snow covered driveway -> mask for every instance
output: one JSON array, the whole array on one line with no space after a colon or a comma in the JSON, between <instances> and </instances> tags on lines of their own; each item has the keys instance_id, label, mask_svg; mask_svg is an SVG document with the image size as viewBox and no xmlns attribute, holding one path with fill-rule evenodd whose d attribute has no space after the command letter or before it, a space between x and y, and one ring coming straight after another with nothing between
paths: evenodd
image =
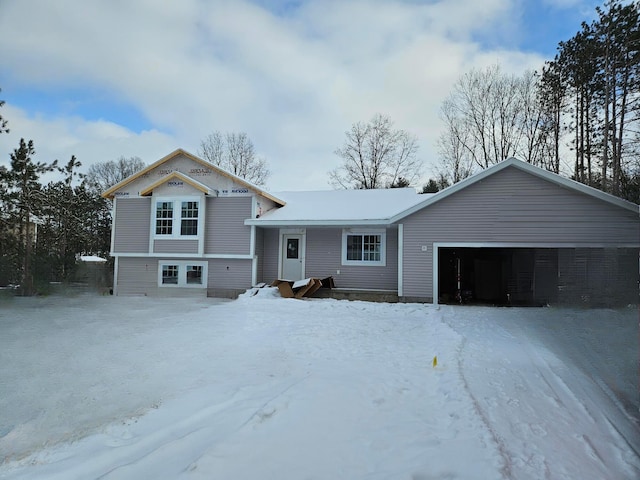
<instances>
[{"instance_id":1,"label":"snow covered driveway","mask_svg":"<svg viewBox=\"0 0 640 480\"><path fill-rule=\"evenodd\" d=\"M13 479L208 479L212 478L335 479L565 479L637 478L640 474L640 430L622 407L637 412L637 312L539 309L437 308L428 305L282 299L265 289L258 295L233 301L95 297L19 299L0 304L0 478ZM596 333L615 332L595 342Z\"/></svg>"}]
</instances>

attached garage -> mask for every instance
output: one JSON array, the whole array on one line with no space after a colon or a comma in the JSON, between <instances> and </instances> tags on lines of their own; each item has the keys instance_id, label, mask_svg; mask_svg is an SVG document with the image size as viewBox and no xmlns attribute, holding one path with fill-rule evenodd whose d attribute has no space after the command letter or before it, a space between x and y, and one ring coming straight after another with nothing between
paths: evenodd
<instances>
[{"instance_id":1,"label":"attached garage","mask_svg":"<svg viewBox=\"0 0 640 480\"><path fill-rule=\"evenodd\" d=\"M426 199L422 203L400 215L397 220L402 236L400 252L399 296L402 300L441 303L473 303L499 305L577 304L595 306L638 303L638 250L640 246L640 222L638 206L594 189L514 159L509 159Z\"/></svg>"},{"instance_id":2,"label":"attached garage","mask_svg":"<svg viewBox=\"0 0 640 480\"><path fill-rule=\"evenodd\" d=\"M438 247L438 268L437 291L438 303L445 304L457 303L526 306L542 306L552 304L580 304L592 306L600 306L636 303L638 292L633 280L637 275L637 252L632 249L575 248L495 247L471 247L461 246Z\"/></svg>"}]
</instances>

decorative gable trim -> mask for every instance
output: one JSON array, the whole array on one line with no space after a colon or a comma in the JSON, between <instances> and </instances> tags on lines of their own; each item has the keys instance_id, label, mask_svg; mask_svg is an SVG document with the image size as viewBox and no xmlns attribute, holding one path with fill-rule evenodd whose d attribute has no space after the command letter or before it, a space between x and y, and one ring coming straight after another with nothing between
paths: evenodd
<instances>
[{"instance_id":1,"label":"decorative gable trim","mask_svg":"<svg viewBox=\"0 0 640 480\"><path fill-rule=\"evenodd\" d=\"M144 189L140 191L140 196L147 196L151 194L154 189L163 184L173 179L177 179L184 182L188 184L194 188L202 192L206 195L210 195L211 193L216 191L211 189L207 186L178 171L175 171L168 174Z\"/></svg>"},{"instance_id":2,"label":"decorative gable trim","mask_svg":"<svg viewBox=\"0 0 640 480\"><path fill-rule=\"evenodd\" d=\"M286 202L270 194L259 187L216 166L180 148L136 173L123 180L102 193L102 197L111 199L115 196L115 192L158 167L172 159L179 156L184 156L203 167L214 171L222 176L226 177L260 195L274 202L280 206L284 206Z\"/></svg>"}]
</instances>

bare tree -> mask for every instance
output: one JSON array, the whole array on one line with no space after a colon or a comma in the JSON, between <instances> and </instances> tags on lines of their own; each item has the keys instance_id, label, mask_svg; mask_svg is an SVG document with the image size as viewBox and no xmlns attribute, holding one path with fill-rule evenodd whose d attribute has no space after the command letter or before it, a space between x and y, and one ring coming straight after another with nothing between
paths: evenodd
<instances>
[{"instance_id":1,"label":"bare tree","mask_svg":"<svg viewBox=\"0 0 640 480\"><path fill-rule=\"evenodd\" d=\"M437 176L449 184L454 184L472 175L477 167L472 156L469 151L465 146L470 142L469 135L469 130L463 126L465 125L455 121L456 112L452 104L445 102L441 110L441 118L444 122L447 129L446 133L441 135L438 140L437 145L440 160L438 165L434 170Z\"/></svg>"},{"instance_id":2,"label":"bare tree","mask_svg":"<svg viewBox=\"0 0 640 480\"><path fill-rule=\"evenodd\" d=\"M138 157L131 157L127 158L121 155L118 159L99 163L91 165L86 176L86 181L89 187L100 193L105 191L121 181L146 167L145 163Z\"/></svg>"},{"instance_id":3,"label":"bare tree","mask_svg":"<svg viewBox=\"0 0 640 480\"><path fill-rule=\"evenodd\" d=\"M330 182L334 187L346 189L350 188L365 189L388 188L398 184L400 179L410 184L419 178L421 171L421 163L417 157L418 146L416 137L403 130L394 130L392 121L387 115L377 114L367 123L357 122L347 131L345 144L334 153L343 159L343 165L329 172Z\"/></svg>"},{"instance_id":4,"label":"bare tree","mask_svg":"<svg viewBox=\"0 0 640 480\"><path fill-rule=\"evenodd\" d=\"M521 76L503 74L498 65L482 70L473 70L463 75L455 85L452 92L442 105L441 112L447 128L439 140L441 160L445 168L456 168L450 179L455 182L454 177L462 178L469 173L469 163L484 169L515 155L533 164L542 164L543 151L540 147L540 137L542 133L542 114L537 89L537 76L532 72L526 72Z\"/></svg>"},{"instance_id":5,"label":"bare tree","mask_svg":"<svg viewBox=\"0 0 640 480\"><path fill-rule=\"evenodd\" d=\"M213 164L227 171L256 185L264 185L270 174L266 160L256 155L253 143L245 132L224 134L215 131L202 140L198 152L201 157Z\"/></svg>"}]
</instances>

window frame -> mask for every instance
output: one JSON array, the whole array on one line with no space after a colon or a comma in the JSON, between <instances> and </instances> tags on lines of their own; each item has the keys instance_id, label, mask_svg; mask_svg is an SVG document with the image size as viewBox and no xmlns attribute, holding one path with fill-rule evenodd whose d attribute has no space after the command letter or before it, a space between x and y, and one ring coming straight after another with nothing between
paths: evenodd
<instances>
[{"instance_id":1,"label":"window frame","mask_svg":"<svg viewBox=\"0 0 640 480\"><path fill-rule=\"evenodd\" d=\"M204 227L203 222L203 201L202 197L192 196L170 197L162 196L153 197L152 212L152 231L154 239L187 239L192 240L200 238ZM158 217L158 203L171 203L172 214L171 218L166 218ZM197 216L193 217L189 216L183 217L182 203L195 203L197 210ZM158 220L171 220L171 233L157 233L158 224ZM185 221L196 221L196 234L182 234L183 223Z\"/></svg>"},{"instance_id":2,"label":"window frame","mask_svg":"<svg viewBox=\"0 0 640 480\"><path fill-rule=\"evenodd\" d=\"M204 261L176 260L160 260L158 263L158 277L157 279L158 287L163 288L195 288L206 289L208 282L208 262ZM173 266L177 267L177 283L163 283L163 267L173 267ZM188 267L200 267L202 274L201 273L202 283L189 283L188 278Z\"/></svg>"},{"instance_id":3,"label":"window frame","mask_svg":"<svg viewBox=\"0 0 640 480\"><path fill-rule=\"evenodd\" d=\"M374 229L343 229L342 234L342 241L341 264L344 266L386 266L386 230ZM361 237L363 259L365 254L364 245L365 245L364 238L366 236L380 236L380 260L348 260L348 237L351 236Z\"/></svg>"}]
</instances>

